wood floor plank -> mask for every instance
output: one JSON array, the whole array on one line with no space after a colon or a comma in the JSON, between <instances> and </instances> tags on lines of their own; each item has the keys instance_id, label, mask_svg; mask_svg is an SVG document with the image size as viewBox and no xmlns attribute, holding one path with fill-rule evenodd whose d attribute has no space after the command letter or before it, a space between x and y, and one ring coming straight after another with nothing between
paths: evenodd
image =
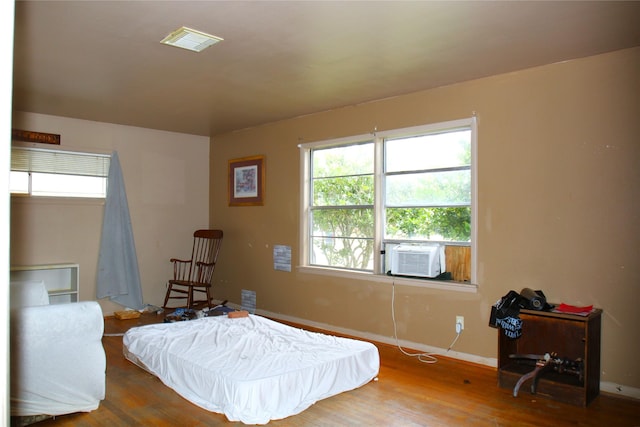
<instances>
[{"instance_id":1,"label":"wood floor plank","mask_svg":"<svg viewBox=\"0 0 640 427\"><path fill-rule=\"evenodd\" d=\"M498 388L496 369L441 357L436 364L426 364L403 354L394 346L376 343L381 356L381 368L377 379L362 387L318 402L300 414L268 423L276 427L285 426L476 426L560 426L640 426L640 401L602 394L586 408L569 405L521 391L518 397L513 397L510 390ZM122 354L122 336L104 336L103 341L107 357L107 387L106 398L97 410L89 413L71 414L40 422L37 426L73 426L77 427L149 425L158 426L221 426L239 424L229 422L225 416L207 411L188 402L162 383L159 379L127 361ZM122 333L132 326L162 321L162 316L147 314L138 319L129 320L105 319L105 334Z\"/></svg>"}]
</instances>

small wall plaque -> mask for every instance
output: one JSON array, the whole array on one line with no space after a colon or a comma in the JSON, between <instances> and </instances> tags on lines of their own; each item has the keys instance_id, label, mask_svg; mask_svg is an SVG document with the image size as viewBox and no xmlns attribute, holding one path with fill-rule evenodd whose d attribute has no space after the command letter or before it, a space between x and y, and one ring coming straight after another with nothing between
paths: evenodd
<instances>
[{"instance_id":1,"label":"small wall plaque","mask_svg":"<svg viewBox=\"0 0 640 427\"><path fill-rule=\"evenodd\" d=\"M47 133L38 132L22 130L18 129L12 129L12 139L17 141L30 142L51 144L60 145L60 135Z\"/></svg>"}]
</instances>

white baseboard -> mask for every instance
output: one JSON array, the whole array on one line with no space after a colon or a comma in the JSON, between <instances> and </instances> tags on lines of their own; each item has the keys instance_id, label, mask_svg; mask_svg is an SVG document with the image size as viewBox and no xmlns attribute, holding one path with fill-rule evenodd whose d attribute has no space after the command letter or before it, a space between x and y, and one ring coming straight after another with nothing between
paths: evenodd
<instances>
[{"instance_id":1,"label":"white baseboard","mask_svg":"<svg viewBox=\"0 0 640 427\"><path fill-rule=\"evenodd\" d=\"M497 368L497 358L488 358L466 353L458 352L454 350L447 351L446 349L440 348L403 340L396 341L394 338L340 327L324 323L310 321L306 319L271 312L264 310L257 309L256 314L267 317L329 331L360 338L365 340L378 342L395 346L399 344L402 348L427 353L436 356L444 356L450 358L478 364L490 367ZM610 382L601 381L600 386L600 390L610 394L632 398L640 400L640 389L628 386ZM241 309L239 305L228 303L227 305L237 309Z\"/></svg>"},{"instance_id":2,"label":"white baseboard","mask_svg":"<svg viewBox=\"0 0 640 427\"><path fill-rule=\"evenodd\" d=\"M600 391L616 395L628 397L640 400L640 388L631 387L611 382L601 381L600 384Z\"/></svg>"},{"instance_id":3,"label":"white baseboard","mask_svg":"<svg viewBox=\"0 0 640 427\"><path fill-rule=\"evenodd\" d=\"M372 341L378 342L395 346L398 345L405 349L422 352L436 356L444 356L449 358L461 360L491 367L497 367L497 358L486 358L475 355L440 348L403 340L396 341L393 337L388 337L380 335L353 330L323 323L315 322L300 318L284 315L263 310L256 310L256 314L268 317L321 329ZM456 335L452 334L452 341Z\"/></svg>"}]
</instances>

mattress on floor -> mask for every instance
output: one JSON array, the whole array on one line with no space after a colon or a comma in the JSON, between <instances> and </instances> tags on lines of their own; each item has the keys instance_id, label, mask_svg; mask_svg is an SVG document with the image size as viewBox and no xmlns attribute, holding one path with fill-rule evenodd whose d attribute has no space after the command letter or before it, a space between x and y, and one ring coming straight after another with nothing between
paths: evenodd
<instances>
[{"instance_id":1,"label":"mattress on floor","mask_svg":"<svg viewBox=\"0 0 640 427\"><path fill-rule=\"evenodd\" d=\"M127 359L155 375L166 385L191 402L207 410L224 414L231 421L240 421L247 424L265 424L272 420L284 418L301 412L319 400L362 386L376 377L379 370L379 355L376 346L367 342L311 332L289 326L255 315L233 319L226 316L208 317L190 321L149 325L130 329L123 337L124 354Z\"/></svg>"}]
</instances>

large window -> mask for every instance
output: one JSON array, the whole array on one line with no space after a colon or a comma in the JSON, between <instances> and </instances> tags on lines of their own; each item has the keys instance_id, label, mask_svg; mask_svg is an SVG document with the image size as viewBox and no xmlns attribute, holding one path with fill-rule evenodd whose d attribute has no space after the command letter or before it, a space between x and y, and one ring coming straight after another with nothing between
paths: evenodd
<instances>
[{"instance_id":1,"label":"large window","mask_svg":"<svg viewBox=\"0 0 640 427\"><path fill-rule=\"evenodd\" d=\"M475 175L475 118L432 125L381 132L371 135L301 145L301 157L303 174L302 237L302 264L306 266L370 272L377 274L389 273L390 249L399 244L437 244L444 247L457 257L462 254L462 260L450 260L462 265L449 266L469 273L458 277L458 281L472 281L475 238Z\"/></svg>"},{"instance_id":2,"label":"large window","mask_svg":"<svg viewBox=\"0 0 640 427\"><path fill-rule=\"evenodd\" d=\"M12 147L10 182L10 193L15 194L21 194L35 196L60 197L105 198L107 189L107 179L110 160L110 155L96 154L21 147Z\"/></svg>"}]
</instances>

